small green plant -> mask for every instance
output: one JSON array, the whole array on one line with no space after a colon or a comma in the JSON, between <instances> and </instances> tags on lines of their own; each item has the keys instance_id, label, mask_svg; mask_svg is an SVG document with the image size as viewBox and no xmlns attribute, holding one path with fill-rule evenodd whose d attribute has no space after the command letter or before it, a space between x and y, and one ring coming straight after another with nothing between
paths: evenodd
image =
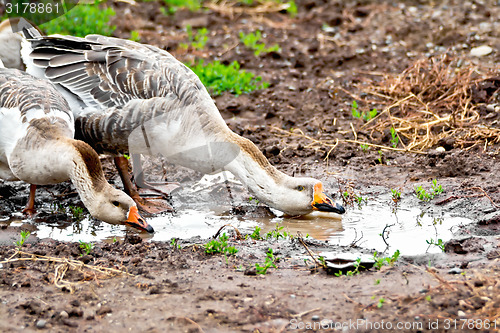
<instances>
[{"instance_id":1,"label":"small green plant","mask_svg":"<svg viewBox=\"0 0 500 333\"><path fill-rule=\"evenodd\" d=\"M358 105L356 101L354 100L353 99L351 106L351 110L353 117L357 118L361 118L362 115L360 111L358 111Z\"/></svg>"},{"instance_id":2,"label":"small green plant","mask_svg":"<svg viewBox=\"0 0 500 333\"><path fill-rule=\"evenodd\" d=\"M240 70L240 65L236 60L229 65L224 65L217 61L205 64L203 60L199 60L195 65L188 65L196 74L211 93L214 96L220 95L224 92L227 91L236 95L240 95L244 93L249 93L258 89L264 89L268 87L269 83L261 80L262 78L244 70Z\"/></svg>"},{"instance_id":3,"label":"small green plant","mask_svg":"<svg viewBox=\"0 0 500 333\"><path fill-rule=\"evenodd\" d=\"M79 245L82 250L83 250L86 255L89 255L94 246L94 244L90 242L86 243L88 242L79 241ZM82 255L83 257L83 254Z\"/></svg>"},{"instance_id":4,"label":"small green plant","mask_svg":"<svg viewBox=\"0 0 500 333\"><path fill-rule=\"evenodd\" d=\"M30 231L25 230L21 230L20 235L20 240L19 240L13 243L17 246L18 251L20 251L25 242L30 235Z\"/></svg>"},{"instance_id":5,"label":"small green plant","mask_svg":"<svg viewBox=\"0 0 500 333\"><path fill-rule=\"evenodd\" d=\"M351 110L353 117L358 118L362 118L366 121L368 121L372 119L377 116L378 112L379 111L375 108L370 111L360 111L358 107L358 104L354 99L351 105Z\"/></svg>"},{"instance_id":6,"label":"small green plant","mask_svg":"<svg viewBox=\"0 0 500 333\"><path fill-rule=\"evenodd\" d=\"M171 239L171 244L174 249L181 249L181 246L182 245L178 244L178 239L174 238Z\"/></svg>"},{"instance_id":7,"label":"small green plant","mask_svg":"<svg viewBox=\"0 0 500 333\"><path fill-rule=\"evenodd\" d=\"M111 8L106 6L103 8L99 7L101 2L96 0L93 4L79 4L69 11L64 15L43 24L39 27L48 35L53 34L66 34L76 36L83 37L89 34L99 34L107 36L111 36L116 28L116 27L109 24L110 18L115 15L115 11Z\"/></svg>"},{"instance_id":8,"label":"small green plant","mask_svg":"<svg viewBox=\"0 0 500 333\"><path fill-rule=\"evenodd\" d=\"M327 268L326 260L324 256L319 256L319 258L318 259L322 267Z\"/></svg>"},{"instance_id":9,"label":"small green plant","mask_svg":"<svg viewBox=\"0 0 500 333\"><path fill-rule=\"evenodd\" d=\"M351 205L357 204L359 209L363 209L362 208L363 203L366 204L368 203L368 199L363 197L362 196L357 194L352 191L344 191L342 194L344 202L345 202Z\"/></svg>"},{"instance_id":10,"label":"small green plant","mask_svg":"<svg viewBox=\"0 0 500 333\"><path fill-rule=\"evenodd\" d=\"M260 201L259 200L255 198L250 196L248 199L250 203L255 202L255 204L259 204Z\"/></svg>"},{"instance_id":11,"label":"small green plant","mask_svg":"<svg viewBox=\"0 0 500 333\"><path fill-rule=\"evenodd\" d=\"M240 41L247 47L253 50L256 57L260 56L261 54L273 52L278 52L280 49L279 45L275 44L271 47L267 47L265 43L259 43L262 36L261 31L257 30L255 33L249 32L251 33L246 34L242 32L239 33Z\"/></svg>"},{"instance_id":12,"label":"small green plant","mask_svg":"<svg viewBox=\"0 0 500 333\"><path fill-rule=\"evenodd\" d=\"M385 300L384 298L380 298L378 301L377 306L377 308L382 308L385 301Z\"/></svg>"},{"instance_id":13,"label":"small green plant","mask_svg":"<svg viewBox=\"0 0 500 333\"><path fill-rule=\"evenodd\" d=\"M379 164L383 164L383 154L382 150L378 150L378 152L379 156L377 160L379 163Z\"/></svg>"},{"instance_id":14,"label":"small green plant","mask_svg":"<svg viewBox=\"0 0 500 333\"><path fill-rule=\"evenodd\" d=\"M187 49L191 46L194 49L199 50L203 49L208 41L208 33L209 33L208 29L204 28L198 29L196 33L192 33L194 32L189 24L186 28L186 29L188 36L189 44L185 43L181 43L180 45L182 48Z\"/></svg>"},{"instance_id":15,"label":"small green plant","mask_svg":"<svg viewBox=\"0 0 500 333\"><path fill-rule=\"evenodd\" d=\"M364 267L360 265L361 259L362 258L357 258L355 262L353 264L355 268L354 271L347 271L346 274L348 276L352 276L358 274L359 274L359 269Z\"/></svg>"},{"instance_id":16,"label":"small green plant","mask_svg":"<svg viewBox=\"0 0 500 333\"><path fill-rule=\"evenodd\" d=\"M434 196L439 195L443 192L443 190L442 186L437 184L437 179L433 179L432 181L432 185L431 186Z\"/></svg>"},{"instance_id":17,"label":"small green plant","mask_svg":"<svg viewBox=\"0 0 500 333\"><path fill-rule=\"evenodd\" d=\"M227 233L223 233L223 235L219 237L219 240L214 239L209 242L205 245L205 253L210 254L215 254L220 253L226 255L233 255L237 253L239 251L233 246L229 246L227 242L228 242L229 238L226 234Z\"/></svg>"},{"instance_id":18,"label":"small green plant","mask_svg":"<svg viewBox=\"0 0 500 333\"><path fill-rule=\"evenodd\" d=\"M357 203L359 208L360 208L361 210L363 202L365 204L369 203L368 202L368 199L366 198L361 197L363 196L356 196L355 199Z\"/></svg>"},{"instance_id":19,"label":"small green plant","mask_svg":"<svg viewBox=\"0 0 500 333\"><path fill-rule=\"evenodd\" d=\"M276 262L277 262L281 259L280 258L274 256L272 248L268 248L268 250L266 254L266 259L263 265L258 263L255 264L257 274L267 274L267 270L272 267L276 269L277 269Z\"/></svg>"},{"instance_id":20,"label":"small green plant","mask_svg":"<svg viewBox=\"0 0 500 333\"><path fill-rule=\"evenodd\" d=\"M392 199L394 202L398 202L401 198L401 192L395 189L391 189Z\"/></svg>"},{"instance_id":21,"label":"small green plant","mask_svg":"<svg viewBox=\"0 0 500 333\"><path fill-rule=\"evenodd\" d=\"M257 226L256 226L253 232L248 236L251 238L255 240L262 240L262 237L260 233L261 232L261 228Z\"/></svg>"},{"instance_id":22,"label":"small green plant","mask_svg":"<svg viewBox=\"0 0 500 333\"><path fill-rule=\"evenodd\" d=\"M395 148L397 147L399 142L399 138L395 129L393 128L395 127L391 127L390 130L391 135L391 139L390 141L392 145L393 148Z\"/></svg>"},{"instance_id":23,"label":"small green plant","mask_svg":"<svg viewBox=\"0 0 500 333\"><path fill-rule=\"evenodd\" d=\"M365 267L361 265L361 258L357 258L353 265L356 268L352 271L350 270L345 273L346 276L352 276L356 275L360 273L359 269L362 268L364 268ZM339 271L333 274L338 277L339 277L343 275L344 274L343 271L339 270ZM324 267L326 267L325 263L324 265L323 263Z\"/></svg>"},{"instance_id":24,"label":"small green plant","mask_svg":"<svg viewBox=\"0 0 500 333\"><path fill-rule=\"evenodd\" d=\"M427 295L425 298L426 301L430 302L432 299L431 295Z\"/></svg>"},{"instance_id":25,"label":"small green plant","mask_svg":"<svg viewBox=\"0 0 500 333\"><path fill-rule=\"evenodd\" d=\"M66 209L64 207L60 202L55 202L55 201L51 203L51 212L52 214L59 213L66 213Z\"/></svg>"},{"instance_id":26,"label":"small green plant","mask_svg":"<svg viewBox=\"0 0 500 333\"><path fill-rule=\"evenodd\" d=\"M361 148L363 152L367 152L370 148L370 146L366 144L360 144L360 148Z\"/></svg>"},{"instance_id":27,"label":"small green plant","mask_svg":"<svg viewBox=\"0 0 500 333\"><path fill-rule=\"evenodd\" d=\"M437 180L433 178L431 188L431 192L427 192L421 185L417 187L415 187L415 191L417 198L423 201L429 201L435 197L435 196L440 195L443 191L443 190L442 186L437 184Z\"/></svg>"},{"instance_id":28,"label":"small green plant","mask_svg":"<svg viewBox=\"0 0 500 333\"><path fill-rule=\"evenodd\" d=\"M114 243L118 242L118 239L115 237L113 237L112 242Z\"/></svg>"},{"instance_id":29,"label":"small green plant","mask_svg":"<svg viewBox=\"0 0 500 333\"><path fill-rule=\"evenodd\" d=\"M374 285L378 285L382 282L381 281L380 279L376 279L374 283Z\"/></svg>"},{"instance_id":30,"label":"small green plant","mask_svg":"<svg viewBox=\"0 0 500 333\"><path fill-rule=\"evenodd\" d=\"M69 208L70 211L73 217L73 220L77 221L81 221L84 217L84 210L83 208L78 206L74 206L70 205Z\"/></svg>"},{"instance_id":31,"label":"small green plant","mask_svg":"<svg viewBox=\"0 0 500 333\"><path fill-rule=\"evenodd\" d=\"M138 42L140 41L140 36L138 31L134 30L130 32L130 37L129 39L133 41Z\"/></svg>"},{"instance_id":32,"label":"small green plant","mask_svg":"<svg viewBox=\"0 0 500 333\"><path fill-rule=\"evenodd\" d=\"M430 246L432 245L440 248L442 252L445 252L445 245L442 239L438 239L436 240L431 238L430 240L426 240L426 243Z\"/></svg>"},{"instance_id":33,"label":"small green plant","mask_svg":"<svg viewBox=\"0 0 500 333\"><path fill-rule=\"evenodd\" d=\"M287 237L291 237L293 236L289 233L285 231L283 226L279 226L279 225L277 222L275 229L270 231L267 233L265 238L267 239L274 238L277 240L278 240L281 238L286 239Z\"/></svg>"},{"instance_id":34,"label":"small green plant","mask_svg":"<svg viewBox=\"0 0 500 333\"><path fill-rule=\"evenodd\" d=\"M296 4L293 0L291 0L287 2L288 8L287 6L286 10L288 13L292 18L296 16L298 12L298 10Z\"/></svg>"},{"instance_id":35,"label":"small green plant","mask_svg":"<svg viewBox=\"0 0 500 333\"><path fill-rule=\"evenodd\" d=\"M373 260L375 261L374 266L376 269L380 270L382 266L388 265L393 266L395 262L399 259L400 254L400 250L396 250L392 256L388 257L378 257L377 254L379 254L375 251L373 255Z\"/></svg>"},{"instance_id":36,"label":"small green plant","mask_svg":"<svg viewBox=\"0 0 500 333\"><path fill-rule=\"evenodd\" d=\"M197 11L202 8L201 0L164 0L165 5L169 8L167 10L162 7L161 7L163 15L174 14L177 10L182 9L187 9L190 11Z\"/></svg>"}]
</instances>

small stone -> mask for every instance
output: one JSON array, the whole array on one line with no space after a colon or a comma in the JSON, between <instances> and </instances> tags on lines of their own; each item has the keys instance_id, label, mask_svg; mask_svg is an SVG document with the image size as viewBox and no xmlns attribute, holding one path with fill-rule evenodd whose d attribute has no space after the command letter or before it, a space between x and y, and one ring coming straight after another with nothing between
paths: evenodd
<instances>
[{"instance_id":1,"label":"small stone","mask_svg":"<svg viewBox=\"0 0 500 333\"><path fill-rule=\"evenodd\" d=\"M464 312L460 310L457 312L457 315L460 317L466 317L466 316L465 312Z\"/></svg>"},{"instance_id":2,"label":"small stone","mask_svg":"<svg viewBox=\"0 0 500 333\"><path fill-rule=\"evenodd\" d=\"M495 104L489 104L486 106L486 110L490 112L494 112L495 110Z\"/></svg>"},{"instance_id":3,"label":"small stone","mask_svg":"<svg viewBox=\"0 0 500 333\"><path fill-rule=\"evenodd\" d=\"M500 106L496 106L494 109L495 112L500 113Z\"/></svg>"},{"instance_id":4,"label":"small stone","mask_svg":"<svg viewBox=\"0 0 500 333\"><path fill-rule=\"evenodd\" d=\"M444 147L440 146L435 149L437 151L435 152L442 153L440 152L445 152L446 150Z\"/></svg>"},{"instance_id":5,"label":"small stone","mask_svg":"<svg viewBox=\"0 0 500 333\"><path fill-rule=\"evenodd\" d=\"M311 317L312 321L319 321L320 319L321 318L317 315L315 315Z\"/></svg>"},{"instance_id":6,"label":"small stone","mask_svg":"<svg viewBox=\"0 0 500 333\"><path fill-rule=\"evenodd\" d=\"M96 312L96 314L100 316L110 313L112 313L112 309L108 306L103 306L99 308Z\"/></svg>"},{"instance_id":7,"label":"small stone","mask_svg":"<svg viewBox=\"0 0 500 333\"><path fill-rule=\"evenodd\" d=\"M45 328L47 323L46 320L41 319L36 322L36 326L38 329L42 329Z\"/></svg>"},{"instance_id":8,"label":"small stone","mask_svg":"<svg viewBox=\"0 0 500 333\"><path fill-rule=\"evenodd\" d=\"M489 46L485 45L477 47L473 48L472 48L470 52L471 56L480 57L485 56L491 53L494 50Z\"/></svg>"},{"instance_id":9,"label":"small stone","mask_svg":"<svg viewBox=\"0 0 500 333\"><path fill-rule=\"evenodd\" d=\"M461 274L462 272L462 271L459 267L455 267L451 269L448 272L448 274Z\"/></svg>"},{"instance_id":10,"label":"small stone","mask_svg":"<svg viewBox=\"0 0 500 333\"><path fill-rule=\"evenodd\" d=\"M65 311L61 311L59 315L60 315L61 318L65 319L69 317L69 314Z\"/></svg>"}]
</instances>

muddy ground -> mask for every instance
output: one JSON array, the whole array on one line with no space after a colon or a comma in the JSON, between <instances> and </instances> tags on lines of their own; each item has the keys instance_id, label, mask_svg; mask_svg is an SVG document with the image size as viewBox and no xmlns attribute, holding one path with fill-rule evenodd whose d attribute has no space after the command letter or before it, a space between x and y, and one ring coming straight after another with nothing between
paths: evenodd
<instances>
[{"instance_id":1,"label":"muddy ground","mask_svg":"<svg viewBox=\"0 0 500 333\"><path fill-rule=\"evenodd\" d=\"M477 222L460 230L442 254L400 258L394 266L372 269L353 276L336 277L315 265L298 239L262 240L238 240L232 233L229 242L240 250L235 256L206 255L202 245L209 240L192 239L175 244L142 240L133 234L115 243L97 243L88 255L77 244L30 237L19 254L13 245L0 246L0 296L0 331L104 332L254 332L319 331L334 328L346 331L469 331L498 331L500 326L500 252L499 231L500 179L498 123L500 116L500 22L500 3L496 1L337 1L297 0L297 15L293 18L285 11L269 5L264 13L241 6L215 6L199 11L178 10L173 16L162 15L159 2L113 3L117 37L128 38L132 30L138 31L142 42L162 47L186 63L195 57L227 63L237 60L243 69L256 73L271 84L267 89L239 96L225 94L214 99L231 129L255 142L275 166L286 172L310 175L323 180L335 194L348 188L361 195L373 184L400 189L403 195L412 196L414 186L438 179L445 193L425 206L465 215ZM390 103L372 92L421 60L438 59L446 54L458 74L462 66L477 66L471 76L486 79L470 86L467 105L472 105L477 115L468 125L449 121L429 131L434 140L409 152L392 150L390 127L367 127L364 120L352 117L352 100L357 99L360 110L383 109L404 97L393 95ZM0 189L2 217L21 210L27 197L27 186L15 183L2 183ZM267 45L279 44L281 50L257 56L239 42L239 32L261 30ZM48 188L50 195L41 196L47 205L54 201L69 205L82 205L67 183ZM203 50L183 49L179 44L188 42L185 26L209 28L208 42ZM371 253L370 249L340 247L306 238L306 245L314 252L326 250L348 253ZM255 275L255 263L264 263L269 246L281 260L264 275ZM38 218L56 223L71 223L71 217L43 207ZM198 177L168 167L167 179L188 182ZM2 233L7 245L19 237L19 229L4 223ZM470 55L472 48L488 44L493 50L485 56ZM402 113L397 103L389 110L401 119L412 112ZM411 138L404 137L397 147L403 149L411 144ZM107 159L108 176L119 184ZM361 147L360 142L387 147ZM486 129L481 135L470 135L476 129ZM449 113L453 114L455 106L450 98ZM461 131L449 131L456 126L466 128ZM371 124L383 124L383 116Z\"/></svg>"}]
</instances>

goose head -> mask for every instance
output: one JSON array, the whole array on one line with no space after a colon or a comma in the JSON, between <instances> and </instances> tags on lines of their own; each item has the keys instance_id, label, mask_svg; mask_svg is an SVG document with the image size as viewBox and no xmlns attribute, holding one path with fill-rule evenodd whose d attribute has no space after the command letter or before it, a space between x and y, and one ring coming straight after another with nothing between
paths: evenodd
<instances>
[{"instance_id":1,"label":"goose head","mask_svg":"<svg viewBox=\"0 0 500 333\"><path fill-rule=\"evenodd\" d=\"M285 177L284 181L277 185L277 190L273 191L273 195L267 203L270 206L292 216L309 214L314 211L331 212L339 214L345 213L344 207L335 201L324 192L322 183L316 179L303 177Z\"/></svg>"},{"instance_id":2,"label":"goose head","mask_svg":"<svg viewBox=\"0 0 500 333\"><path fill-rule=\"evenodd\" d=\"M70 177L78 192L82 201L93 217L111 224L124 224L150 233L154 232L153 228L142 218L138 211L137 206L133 199L122 191L115 188L106 181L98 155L88 144L78 140L70 140L74 152L72 160L73 160Z\"/></svg>"},{"instance_id":3,"label":"goose head","mask_svg":"<svg viewBox=\"0 0 500 333\"><path fill-rule=\"evenodd\" d=\"M96 192L93 199L86 206L92 216L105 222L112 224L116 224L127 225L137 229L153 233L154 229L145 221L139 213L135 202L127 195L123 192L113 187L106 182L101 190Z\"/></svg>"}]
</instances>

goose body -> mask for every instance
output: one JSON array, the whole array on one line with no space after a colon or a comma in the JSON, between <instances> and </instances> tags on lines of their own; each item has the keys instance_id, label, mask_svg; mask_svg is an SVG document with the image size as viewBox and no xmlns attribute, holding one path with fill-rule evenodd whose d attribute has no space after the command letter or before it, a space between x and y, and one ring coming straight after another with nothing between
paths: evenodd
<instances>
[{"instance_id":1,"label":"goose body","mask_svg":"<svg viewBox=\"0 0 500 333\"><path fill-rule=\"evenodd\" d=\"M85 142L73 139L74 133L74 118L67 102L49 81L38 79L22 71L0 67L0 177L6 180L21 180L31 184L40 185L54 184L71 179L82 201L92 216L112 224L125 224L152 232L152 228L139 216L135 202L124 193L114 188L105 180L100 161L96 152Z\"/></svg>"},{"instance_id":2,"label":"goose body","mask_svg":"<svg viewBox=\"0 0 500 333\"><path fill-rule=\"evenodd\" d=\"M231 171L261 202L290 215L306 214L316 210L344 213L344 208L324 194L321 182L312 178L293 178L281 172L271 165L261 152L251 141L236 134L229 129L205 87L193 72L167 52L158 48L126 40L91 34L85 38L65 36L32 36L28 34L28 39L24 43L22 53L29 73L53 82L67 99L75 116L77 137L89 143L99 152L117 154L125 152L147 154L161 153L168 161L205 173L223 170Z\"/></svg>"},{"instance_id":3,"label":"goose body","mask_svg":"<svg viewBox=\"0 0 500 333\"><path fill-rule=\"evenodd\" d=\"M0 23L0 58L3 62L4 66L8 68L13 68L23 70L25 69L23 62L20 56L21 45L22 37L20 34L13 33L12 25L17 25L20 19L11 19L9 20L5 20Z\"/></svg>"}]
</instances>

